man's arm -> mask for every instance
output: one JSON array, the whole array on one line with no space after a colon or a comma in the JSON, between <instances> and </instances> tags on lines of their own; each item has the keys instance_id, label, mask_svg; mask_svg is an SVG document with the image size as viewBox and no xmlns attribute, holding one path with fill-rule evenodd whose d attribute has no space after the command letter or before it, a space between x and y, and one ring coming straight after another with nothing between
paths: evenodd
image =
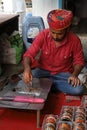
<instances>
[{"instance_id":1,"label":"man's arm","mask_svg":"<svg viewBox=\"0 0 87 130\"><path fill-rule=\"evenodd\" d=\"M24 67L23 78L26 84L30 83L30 82L32 79L31 64L32 62L30 58L28 57L24 57L23 64Z\"/></svg>"},{"instance_id":2,"label":"man's arm","mask_svg":"<svg viewBox=\"0 0 87 130\"><path fill-rule=\"evenodd\" d=\"M75 65L74 70L72 74L72 76L78 77L78 76L80 73L84 66L79 64L77 65Z\"/></svg>"},{"instance_id":3,"label":"man's arm","mask_svg":"<svg viewBox=\"0 0 87 130\"><path fill-rule=\"evenodd\" d=\"M75 65L73 73L71 75L68 79L68 83L70 83L75 87L82 84L82 83L78 77L78 76L80 73L83 67L83 65L77 64L79 65Z\"/></svg>"}]
</instances>

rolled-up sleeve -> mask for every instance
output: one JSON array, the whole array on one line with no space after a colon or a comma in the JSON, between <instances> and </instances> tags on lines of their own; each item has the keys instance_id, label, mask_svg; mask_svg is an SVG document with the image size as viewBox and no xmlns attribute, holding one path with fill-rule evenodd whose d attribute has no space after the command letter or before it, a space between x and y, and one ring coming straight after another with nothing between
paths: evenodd
<instances>
[{"instance_id":1,"label":"rolled-up sleeve","mask_svg":"<svg viewBox=\"0 0 87 130\"><path fill-rule=\"evenodd\" d=\"M29 57L31 59L32 63L34 62L35 58L35 57L39 52L43 43L43 33L41 31L37 37L36 35L36 37L31 45L28 50L24 53L23 58L24 60L24 57Z\"/></svg>"}]
</instances>

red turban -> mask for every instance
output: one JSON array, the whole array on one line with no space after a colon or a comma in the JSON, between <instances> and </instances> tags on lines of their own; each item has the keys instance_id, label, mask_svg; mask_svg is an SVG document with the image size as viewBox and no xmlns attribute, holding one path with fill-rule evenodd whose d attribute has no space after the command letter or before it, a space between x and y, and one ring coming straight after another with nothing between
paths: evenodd
<instances>
[{"instance_id":1,"label":"red turban","mask_svg":"<svg viewBox=\"0 0 87 130\"><path fill-rule=\"evenodd\" d=\"M47 20L50 28L54 29L55 30L61 30L66 28L71 25L73 17L73 16L72 12L64 9L56 9L58 10L53 10L48 13Z\"/></svg>"}]
</instances>

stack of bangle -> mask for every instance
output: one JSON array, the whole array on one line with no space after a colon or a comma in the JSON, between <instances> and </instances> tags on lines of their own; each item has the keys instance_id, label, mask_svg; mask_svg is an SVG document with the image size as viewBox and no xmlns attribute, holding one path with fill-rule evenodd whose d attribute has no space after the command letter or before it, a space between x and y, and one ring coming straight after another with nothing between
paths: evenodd
<instances>
[{"instance_id":1,"label":"stack of bangle","mask_svg":"<svg viewBox=\"0 0 87 130\"><path fill-rule=\"evenodd\" d=\"M44 129L42 130L55 130L56 126L57 118L55 115L51 114L47 115L46 116L44 122Z\"/></svg>"},{"instance_id":2,"label":"stack of bangle","mask_svg":"<svg viewBox=\"0 0 87 130\"><path fill-rule=\"evenodd\" d=\"M85 128L84 124L80 123L74 123L72 130L85 130Z\"/></svg>"},{"instance_id":3,"label":"stack of bangle","mask_svg":"<svg viewBox=\"0 0 87 130\"><path fill-rule=\"evenodd\" d=\"M75 115L74 113L75 117L74 115L74 121L77 123L85 123L85 118L86 120L85 113L85 109L82 107L77 107L75 111Z\"/></svg>"},{"instance_id":4,"label":"stack of bangle","mask_svg":"<svg viewBox=\"0 0 87 130\"><path fill-rule=\"evenodd\" d=\"M73 111L74 110L70 107L64 107L61 114L60 119L62 121L72 121Z\"/></svg>"},{"instance_id":5,"label":"stack of bangle","mask_svg":"<svg viewBox=\"0 0 87 130\"><path fill-rule=\"evenodd\" d=\"M71 127L69 123L65 122L62 122L58 124L58 126L57 130L71 130Z\"/></svg>"}]
</instances>

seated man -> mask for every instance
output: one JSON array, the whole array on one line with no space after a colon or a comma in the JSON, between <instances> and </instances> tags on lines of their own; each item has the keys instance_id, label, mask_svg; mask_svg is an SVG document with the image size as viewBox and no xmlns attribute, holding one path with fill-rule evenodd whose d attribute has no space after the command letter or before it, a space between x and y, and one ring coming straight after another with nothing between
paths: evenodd
<instances>
[{"instance_id":1,"label":"seated man","mask_svg":"<svg viewBox=\"0 0 87 130\"><path fill-rule=\"evenodd\" d=\"M73 16L71 11L68 11L63 9L59 9L57 10L53 10L49 12L47 16L47 20L49 25L49 28L44 30L40 32L33 42L30 48L25 53L23 57L23 62L24 68L23 77L26 84L28 84L32 79L32 77L40 78L41 77L48 77L52 79L53 83L52 88L57 91L61 91L68 94L77 95L81 95L83 92L83 88L82 83L78 77L81 71L84 66L84 57L82 47L80 40L74 33L70 32L70 30L69 29L72 22ZM40 50L41 50L41 54L39 59L38 62L38 68L31 70L32 63L34 62L35 57Z\"/></svg>"}]
</instances>

